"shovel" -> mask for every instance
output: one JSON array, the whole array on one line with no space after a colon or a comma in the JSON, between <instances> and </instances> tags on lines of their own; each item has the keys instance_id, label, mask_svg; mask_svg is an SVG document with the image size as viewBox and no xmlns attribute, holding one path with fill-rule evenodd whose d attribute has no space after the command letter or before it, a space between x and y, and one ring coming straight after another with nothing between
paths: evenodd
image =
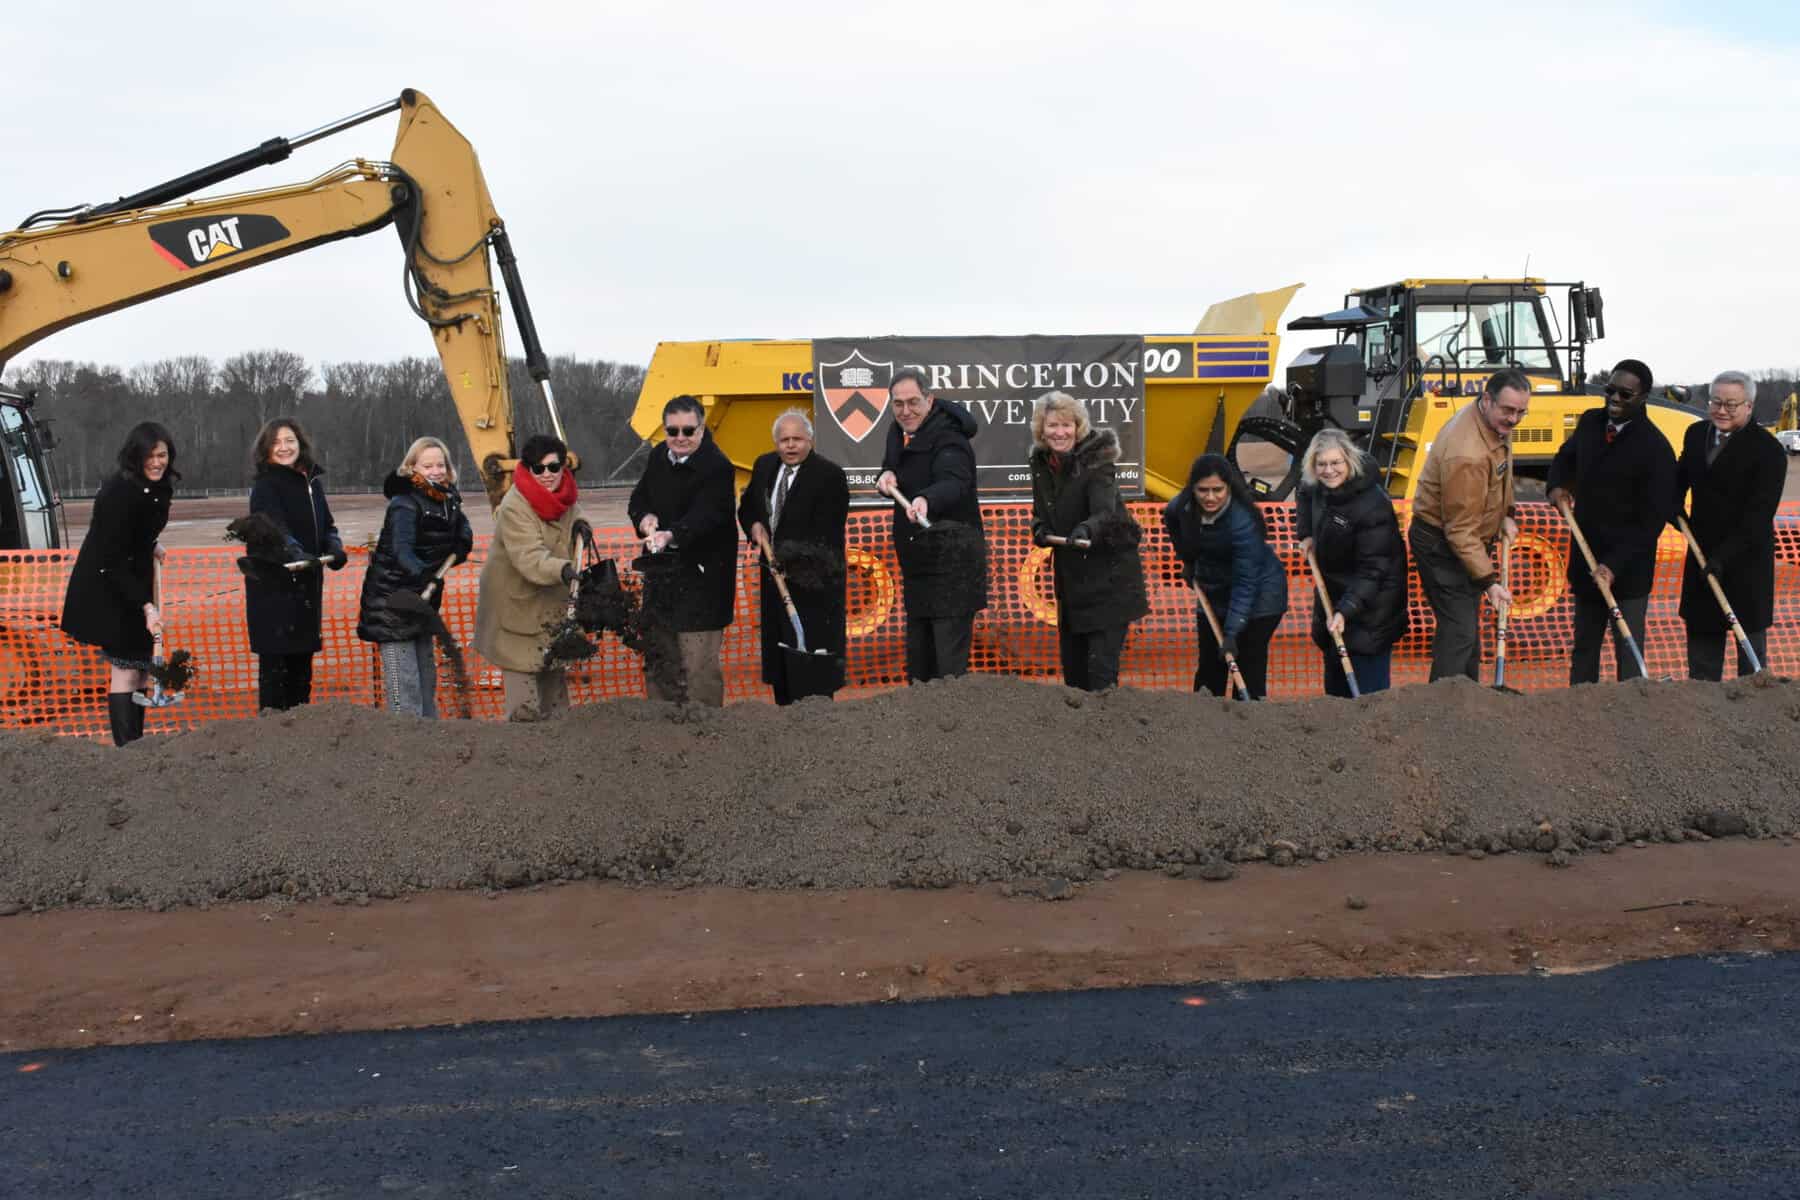
<instances>
[{"instance_id":1,"label":"shovel","mask_svg":"<svg viewBox=\"0 0 1800 1200\"><path fill-rule=\"evenodd\" d=\"M886 494L905 510L909 519L922 529L929 530L933 527L928 516L913 517L910 508L910 502L897 486L890 486Z\"/></svg>"},{"instance_id":2,"label":"shovel","mask_svg":"<svg viewBox=\"0 0 1800 1200\"><path fill-rule=\"evenodd\" d=\"M165 659L161 621L153 637L153 651L152 666L148 673L151 678L151 693L133 692L133 702L145 708L163 708L185 699L183 689L192 673L191 656L186 650L178 650ZM162 615L162 563L158 561L153 564L153 585L158 613Z\"/></svg>"},{"instance_id":3,"label":"shovel","mask_svg":"<svg viewBox=\"0 0 1800 1200\"><path fill-rule=\"evenodd\" d=\"M1494 690L1513 695L1523 695L1519 691L1506 685L1505 675L1507 638L1511 604L1509 599L1508 604L1498 610L1496 620L1496 651L1494 681L1493 686ZM1511 540L1503 538L1501 553L1501 585L1510 595L1510 564Z\"/></svg>"},{"instance_id":4,"label":"shovel","mask_svg":"<svg viewBox=\"0 0 1800 1200\"><path fill-rule=\"evenodd\" d=\"M1675 520L1690 550L1701 569L1738 643L1741 652L1753 669L1753 673L1762 673L1764 667L1744 631L1717 577L1705 571L1707 560L1690 529L1686 517L1678 513Z\"/></svg>"},{"instance_id":5,"label":"shovel","mask_svg":"<svg viewBox=\"0 0 1800 1200\"><path fill-rule=\"evenodd\" d=\"M1566 499L1559 499L1558 507L1608 609L1616 631L1630 651L1642 678L1648 678L1646 663L1609 585L1597 576L1597 561L1575 519Z\"/></svg>"},{"instance_id":6,"label":"shovel","mask_svg":"<svg viewBox=\"0 0 1800 1200\"><path fill-rule=\"evenodd\" d=\"M452 566L452 557L447 555L431 579L418 594L401 588L390 594L386 601L386 608L420 618L425 624L426 631L439 638L448 637L449 631L439 611L430 604L431 599Z\"/></svg>"},{"instance_id":7,"label":"shovel","mask_svg":"<svg viewBox=\"0 0 1800 1200\"><path fill-rule=\"evenodd\" d=\"M794 633L794 646L778 643L782 653L783 667L789 697L796 700L811 696L832 696L843 685L844 667L841 657L823 649L808 651L804 629L785 579L785 573L778 567L770 545L765 537L759 540L759 548L776 587Z\"/></svg>"},{"instance_id":8,"label":"shovel","mask_svg":"<svg viewBox=\"0 0 1800 1200\"><path fill-rule=\"evenodd\" d=\"M1213 609L1203 590L1190 580L1190 584L1198 599L1200 608L1206 619L1216 641L1220 646L1231 683L1235 686L1240 701L1250 702L1251 697L1234 655L1223 651L1224 636Z\"/></svg>"},{"instance_id":9,"label":"shovel","mask_svg":"<svg viewBox=\"0 0 1800 1200\"><path fill-rule=\"evenodd\" d=\"M1330 627L1329 618L1332 610L1330 597L1313 549L1309 548L1306 553L1306 558L1323 610L1327 615L1327 627L1338 654L1342 671L1353 699L1360 698L1361 693L1347 647L1341 634Z\"/></svg>"},{"instance_id":10,"label":"shovel","mask_svg":"<svg viewBox=\"0 0 1800 1200\"><path fill-rule=\"evenodd\" d=\"M563 668L595 656L599 650L585 634L576 616L582 555L581 539L576 539L572 548L572 559L576 569L569 585L569 596L563 620L547 625L548 642L545 652L545 669Z\"/></svg>"}]
</instances>

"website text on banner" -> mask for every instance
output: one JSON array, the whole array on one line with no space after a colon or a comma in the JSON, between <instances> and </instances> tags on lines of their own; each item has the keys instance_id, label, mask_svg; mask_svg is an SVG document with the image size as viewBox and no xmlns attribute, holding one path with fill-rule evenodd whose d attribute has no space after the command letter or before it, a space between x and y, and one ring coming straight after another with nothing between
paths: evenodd
<instances>
[{"instance_id":1,"label":"website text on banner","mask_svg":"<svg viewBox=\"0 0 1800 1200\"><path fill-rule=\"evenodd\" d=\"M73 551L0 554L0 727L103 737L105 668L91 649L73 642L56 628ZM213 720L255 715L256 665L245 634L243 588L233 549L170 551L165 577L168 646L191 650L201 671L184 703L152 714L147 731L166 732ZM987 510L992 604L977 620L971 669L1047 681L1060 679L1048 552L1030 545L1029 506L996 504ZM1527 690L1562 686L1567 678L1572 606L1564 576L1570 540L1555 510L1541 503L1520 506L1521 535L1513 556L1515 605L1509 635L1507 683ZM850 515L849 694L902 686L905 681L900 592L885 509L862 509ZM1190 687L1195 656L1192 602L1166 541L1153 534L1142 546L1152 612L1133 626L1121 668L1127 686L1181 690ZM348 569L327 576L323 652L315 661L314 700L378 706L381 695L377 651L353 634L366 552L357 550ZM1322 693L1321 656L1308 637L1312 584L1293 540L1291 504L1266 504L1272 541L1289 570L1290 606L1271 650L1270 693L1277 698L1308 698ZM1684 544L1671 528L1661 538L1644 650L1652 678L1685 675L1685 629L1677 613ZM1800 673L1800 503L1787 503L1777 517L1776 614L1768 637L1770 670ZM743 585L722 648L728 700L765 700L756 631L757 571L747 546L739 553ZM581 704L644 695L639 661L609 634L597 656L570 671L571 699ZM1432 616L1415 579L1410 586L1411 632L1394 650L1394 684L1422 683L1428 674ZM465 646L473 630L477 576L487 548L483 540L470 563L451 573L443 612L448 624ZM498 720L502 709L499 675L470 652L473 715ZM627 565L639 547L626 529L603 532L601 551ZM1145 529L1158 529L1158 506L1132 505Z\"/></svg>"}]
</instances>

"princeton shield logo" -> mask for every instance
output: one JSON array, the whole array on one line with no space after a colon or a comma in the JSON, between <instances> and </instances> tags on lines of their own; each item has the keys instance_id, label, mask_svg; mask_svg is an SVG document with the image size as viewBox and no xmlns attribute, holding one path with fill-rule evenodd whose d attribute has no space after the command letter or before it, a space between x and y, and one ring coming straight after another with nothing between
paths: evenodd
<instances>
[{"instance_id":1,"label":"princeton shield logo","mask_svg":"<svg viewBox=\"0 0 1800 1200\"><path fill-rule=\"evenodd\" d=\"M888 389L893 373L893 363L870 361L858 350L853 350L847 357L836 362L819 364L817 383L826 408L840 428L853 442L860 443L878 424L888 407Z\"/></svg>"}]
</instances>

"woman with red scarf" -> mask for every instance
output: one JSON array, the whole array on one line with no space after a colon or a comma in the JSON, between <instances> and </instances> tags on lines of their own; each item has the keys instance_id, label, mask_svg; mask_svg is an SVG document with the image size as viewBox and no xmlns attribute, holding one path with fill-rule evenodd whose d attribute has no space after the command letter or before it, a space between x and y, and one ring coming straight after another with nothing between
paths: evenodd
<instances>
[{"instance_id":1,"label":"woman with red scarf","mask_svg":"<svg viewBox=\"0 0 1800 1200\"><path fill-rule=\"evenodd\" d=\"M574 527L581 518L576 481L567 466L567 448L560 438L539 434L525 441L511 487L495 511L495 531L480 579L474 646L477 652L501 669L508 720L527 721L557 717L567 710L567 684L561 668L546 668L547 630L561 620L575 573Z\"/></svg>"}]
</instances>

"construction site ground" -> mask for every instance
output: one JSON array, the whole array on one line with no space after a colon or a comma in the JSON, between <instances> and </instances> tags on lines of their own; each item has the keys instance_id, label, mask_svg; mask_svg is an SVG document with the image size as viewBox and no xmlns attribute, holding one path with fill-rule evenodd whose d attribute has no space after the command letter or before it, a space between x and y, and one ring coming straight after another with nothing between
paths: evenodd
<instances>
[{"instance_id":1,"label":"construction site ground","mask_svg":"<svg viewBox=\"0 0 1800 1200\"><path fill-rule=\"evenodd\" d=\"M1099 698L1014 680L970 678L841 703L697 711L632 700L580 710L556 724L427 723L338 704L147 740L122 750L39 734L1 734L0 848L0 1050L450 1024L487 1020L837 1003L1215 980L1582 970L1631 959L1715 951L1792 951L1800 940L1800 794L1793 783L1800 689L1790 682L1610 685L1515 697L1457 680L1368 699L1245 706L1181 694L1122 691Z\"/></svg>"}]
</instances>

